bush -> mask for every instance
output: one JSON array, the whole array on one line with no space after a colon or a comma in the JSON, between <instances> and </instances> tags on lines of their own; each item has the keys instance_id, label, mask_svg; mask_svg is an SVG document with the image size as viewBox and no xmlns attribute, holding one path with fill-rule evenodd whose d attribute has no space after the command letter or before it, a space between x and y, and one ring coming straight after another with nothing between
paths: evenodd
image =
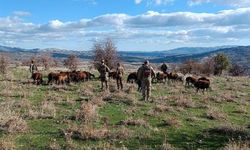
<instances>
[{"instance_id":1,"label":"bush","mask_svg":"<svg viewBox=\"0 0 250 150\"><path fill-rule=\"evenodd\" d=\"M229 65L229 59L227 55L222 53L220 53L213 57L214 61L214 75L219 75L219 77L222 73L222 71L227 69Z\"/></svg>"}]
</instances>

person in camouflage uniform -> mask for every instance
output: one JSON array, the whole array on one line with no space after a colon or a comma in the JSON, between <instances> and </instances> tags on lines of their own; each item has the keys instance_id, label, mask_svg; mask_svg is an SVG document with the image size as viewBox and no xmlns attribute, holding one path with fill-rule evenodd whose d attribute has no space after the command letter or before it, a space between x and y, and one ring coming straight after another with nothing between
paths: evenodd
<instances>
[{"instance_id":1,"label":"person in camouflage uniform","mask_svg":"<svg viewBox=\"0 0 250 150\"><path fill-rule=\"evenodd\" d=\"M32 75L35 71L39 70L38 69L33 60L32 59L30 66L29 71L30 69L30 71Z\"/></svg>"},{"instance_id":2,"label":"person in camouflage uniform","mask_svg":"<svg viewBox=\"0 0 250 150\"><path fill-rule=\"evenodd\" d=\"M152 77L155 76L155 73L153 69L149 64L149 61L145 61L143 65L139 68L137 73L138 77L138 80L141 81L142 91L143 100L148 101L151 94L151 85Z\"/></svg>"},{"instance_id":3,"label":"person in camouflage uniform","mask_svg":"<svg viewBox=\"0 0 250 150\"><path fill-rule=\"evenodd\" d=\"M166 63L163 63L160 68L160 69L163 73L167 73L167 71L168 67Z\"/></svg>"},{"instance_id":4,"label":"person in camouflage uniform","mask_svg":"<svg viewBox=\"0 0 250 150\"><path fill-rule=\"evenodd\" d=\"M118 91L119 89L123 90L123 87L122 78L124 74L124 69L119 62L118 64L117 62L116 76L117 74L116 79Z\"/></svg>"},{"instance_id":5,"label":"person in camouflage uniform","mask_svg":"<svg viewBox=\"0 0 250 150\"><path fill-rule=\"evenodd\" d=\"M101 83L101 88L103 91L104 85L105 82L106 91L108 88L108 74L110 71L109 67L104 63L104 59L103 61L102 59L101 64L98 70L99 70Z\"/></svg>"}]
</instances>

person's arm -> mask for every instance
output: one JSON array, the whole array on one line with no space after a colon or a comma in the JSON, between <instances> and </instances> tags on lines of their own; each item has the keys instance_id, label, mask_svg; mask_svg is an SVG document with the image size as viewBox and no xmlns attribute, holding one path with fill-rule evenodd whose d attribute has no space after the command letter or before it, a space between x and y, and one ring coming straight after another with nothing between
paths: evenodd
<instances>
[{"instance_id":1,"label":"person's arm","mask_svg":"<svg viewBox=\"0 0 250 150\"><path fill-rule=\"evenodd\" d=\"M153 76L155 76L155 72L153 68L151 66L151 71Z\"/></svg>"},{"instance_id":2,"label":"person's arm","mask_svg":"<svg viewBox=\"0 0 250 150\"><path fill-rule=\"evenodd\" d=\"M109 74L110 71L110 68L106 65L106 70Z\"/></svg>"},{"instance_id":3,"label":"person's arm","mask_svg":"<svg viewBox=\"0 0 250 150\"><path fill-rule=\"evenodd\" d=\"M124 75L125 71L123 67L122 68L122 75Z\"/></svg>"},{"instance_id":4,"label":"person's arm","mask_svg":"<svg viewBox=\"0 0 250 150\"><path fill-rule=\"evenodd\" d=\"M118 75L119 71L119 67L116 68L116 72Z\"/></svg>"},{"instance_id":5,"label":"person's arm","mask_svg":"<svg viewBox=\"0 0 250 150\"><path fill-rule=\"evenodd\" d=\"M32 64L30 64L29 69L30 72L32 72Z\"/></svg>"}]
</instances>

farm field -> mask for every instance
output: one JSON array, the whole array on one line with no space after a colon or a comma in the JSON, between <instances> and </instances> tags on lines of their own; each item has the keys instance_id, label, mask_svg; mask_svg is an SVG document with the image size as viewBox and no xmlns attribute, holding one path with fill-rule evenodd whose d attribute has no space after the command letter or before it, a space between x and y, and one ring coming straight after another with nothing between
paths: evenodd
<instances>
[{"instance_id":1,"label":"farm field","mask_svg":"<svg viewBox=\"0 0 250 150\"><path fill-rule=\"evenodd\" d=\"M110 92L100 90L100 81L96 80L78 83L71 83L68 85L35 85L31 83L30 75L29 71L22 68L16 68L10 70L6 77L0 76L0 149L20 149L24 150L31 149L115 149L220 149L232 149L236 147L244 149L248 149L250 138L250 77L208 77L211 81L211 88L205 94L197 93L193 87L185 87L181 82L171 83L161 83L153 84L151 102L142 101L136 85L125 83L126 79L124 76L124 91L116 91L116 84L114 80L110 80ZM46 83L48 72L42 72L44 76L44 80ZM99 73L95 73L97 77Z\"/></svg>"}]
</instances>

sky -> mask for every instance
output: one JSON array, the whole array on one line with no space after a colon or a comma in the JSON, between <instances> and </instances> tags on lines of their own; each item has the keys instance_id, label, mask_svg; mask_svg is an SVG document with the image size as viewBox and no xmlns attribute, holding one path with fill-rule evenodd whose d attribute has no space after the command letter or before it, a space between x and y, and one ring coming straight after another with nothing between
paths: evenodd
<instances>
[{"instance_id":1,"label":"sky","mask_svg":"<svg viewBox=\"0 0 250 150\"><path fill-rule=\"evenodd\" d=\"M15 47L30 48L56 48L72 50L91 50L94 42L102 41L107 38L111 38L119 51L154 51L167 50L180 47L207 47L227 45L250 45L250 0L0 0L0 45Z\"/></svg>"}]
</instances>

